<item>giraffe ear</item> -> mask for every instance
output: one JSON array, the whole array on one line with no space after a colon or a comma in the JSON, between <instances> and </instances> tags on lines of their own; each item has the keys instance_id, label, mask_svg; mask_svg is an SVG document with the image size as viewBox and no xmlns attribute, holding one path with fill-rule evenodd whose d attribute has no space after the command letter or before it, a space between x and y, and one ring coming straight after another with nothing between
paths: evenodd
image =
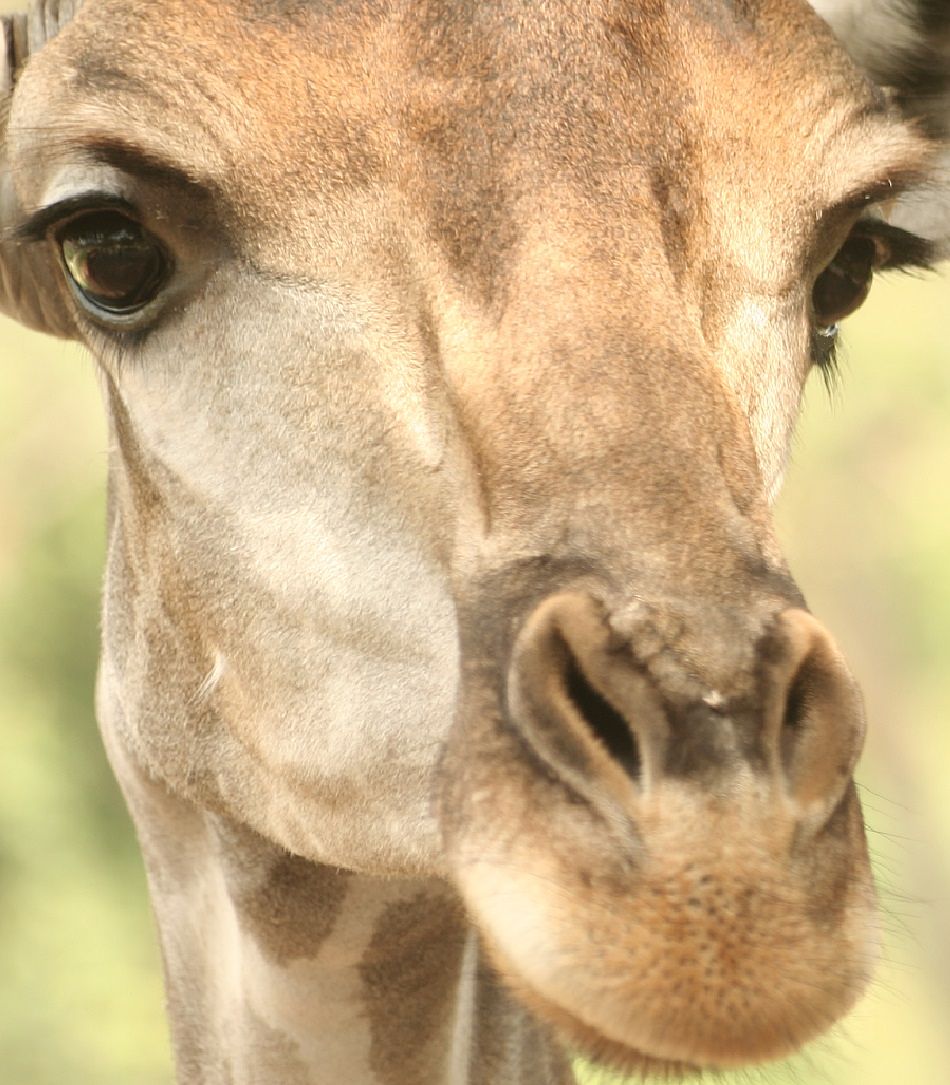
<instances>
[{"instance_id":1,"label":"giraffe ear","mask_svg":"<svg viewBox=\"0 0 950 1085\"><path fill-rule=\"evenodd\" d=\"M941 148L931 182L901 197L889 219L896 225L934 241L941 257L950 259L950 4L945 0L810 0L811 5L829 24L850 55L877 85L889 89L904 115L934 139Z\"/></svg>"},{"instance_id":2,"label":"giraffe ear","mask_svg":"<svg viewBox=\"0 0 950 1085\"><path fill-rule=\"evenodd\" d=\"M48 247L42 244L22 244L5 236L9 223L16 221L16 198L8 175L3 172L2 144L0 147L0 313L9 316L29 328L64 338L77 338L76 330L58 282L53 279L58 270L53 266Z\"/></svg>"},{"instance_id":3,"label":"giraffe ear","mask_svg":"<svg viewBox=\"0 0 950 1085\"><path fill-rule=\"evenodd\" d=\"M75 338L75 328L61 291L53 278L56 273L45 246L19 243L10 231L19 218L19 203L7 157L6 132L17 77L31 55L40 49L70 18L78 4L75 0L36 0L27 14L0 17L0 311L28 327L65 338Z\"/></svg>"}]
</instances>

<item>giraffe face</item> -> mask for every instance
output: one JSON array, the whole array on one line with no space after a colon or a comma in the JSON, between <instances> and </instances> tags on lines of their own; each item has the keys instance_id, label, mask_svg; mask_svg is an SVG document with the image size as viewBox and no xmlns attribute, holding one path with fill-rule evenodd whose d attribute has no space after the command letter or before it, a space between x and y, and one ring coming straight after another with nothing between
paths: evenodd
<instances>
[{"instance_id":1,"label":"giraffe face","mask_svg":"<svg viewBox=\"0 0 950 1085\"><path fill-rule=\"evenodd\" d=\"M98 361L111 430L111 511L98 712L120 776L152 779L195 809L226 817L299 858L358 873L440 878L461 897L501 972L532 1012L580 1049L629 1069L729 1066L781 1055L830 1025L863 989L874 953L874 907L861 814L851 778L865 732L859 693L830 635L807 611L775 541L770 517L807 375L828 365L834 324L863 301L876 268L921 262L928 246L881 219L881 200L913 185L928 161L928 144L855 69L825 25L799 0L681 5L539 5L528 18L513 5L213 4L204 0L92 0L21 74L5 134L3 214L17 241L1 249L5 305L25 321L85 341ZM244 900L241 915L276 954L284 931Z\"/></svg>"}]
</instances>

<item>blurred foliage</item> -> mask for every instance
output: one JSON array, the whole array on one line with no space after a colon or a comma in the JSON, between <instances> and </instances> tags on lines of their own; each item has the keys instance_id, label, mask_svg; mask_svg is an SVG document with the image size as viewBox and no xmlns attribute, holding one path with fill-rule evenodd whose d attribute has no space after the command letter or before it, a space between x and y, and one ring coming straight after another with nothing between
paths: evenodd
<instances>
[{"instance_id":1,"label":"blurred foliage","mask_svg":"<svg viewBox=\"0 0 950 1085\"><path fill-rule=\"evenodd\" d=\"M158 966L136 844L96 733L92 704L98 633L98 592L104 545L104 432L92 364L74 347L31 335L5 322L0 335L0 766L0 1080L11 1085L51 1085L65 1080L78 1085L148 1084L170 1081Z\"/></svg>"}]
</instances>

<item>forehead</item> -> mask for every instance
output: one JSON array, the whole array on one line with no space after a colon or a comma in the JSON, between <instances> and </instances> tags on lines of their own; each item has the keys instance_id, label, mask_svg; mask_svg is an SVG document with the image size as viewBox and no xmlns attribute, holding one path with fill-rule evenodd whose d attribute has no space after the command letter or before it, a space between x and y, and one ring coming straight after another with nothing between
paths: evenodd
<instances>
[{"instance_id":1,"label":"forehead","mask_svg":"<svg viewBox=\"0 0 950 1085\"><path fill-rule=\"evenodd\" d=\"M566 225L635 227L625 250L650 242L642 222L653 219L655 243L687 249L689 229L743 209L753 233L776 235L832 203L851 175L863 182L908 154L912 138L885 120L884 105L803 0L702 0L670 5L659 0L484 4L443 0L210 3L206 0L88 0L73 24L37 58L34 79L28 70L18 108L26 130L43 131L72 148L118 139L211 188L247 236L307 236L354 198L377 227L388 216L431 223L453 263L485 277L511 243L528 205L543 219L544 196ZM776 261L762 246L763 270ZM359 230L351 214L346 231Z\"/></svg>"},{"instance_id":2,"label":"forehead","mask_svg":"<svg viewBox=\"0 0 950 1085\"><path fill-rule=\"evenodd\" d=\"M519 145L565 161L581 160L586 147L623 137L620 151L634 162L687 139L687 131L704 135L710 144L742 132L745 138L727 148L740 157L755 151L757 132L797 139L803 148L842 125L852 113L880 106L822 23L800 0L704 0L672 5L651 0L629 3L478 4L462 2L212 3L202 0L88 0L62 41L53 45L43 78L51 109L88 114L93 106L136 128L143 126L167 139L197 172L220 172L229 160L258 156L263 169L271 168L279 149L295 148L292 160L317 147L326 165L326 184L338 179L330 169L345 148L346 178L358 183L379 168L395 134L434 138L433 130L455 121L458 136L477 140L483 129L505 129ZM194 138L196 129L214 137L218 160Z\"/></svg>"}]
</instances>

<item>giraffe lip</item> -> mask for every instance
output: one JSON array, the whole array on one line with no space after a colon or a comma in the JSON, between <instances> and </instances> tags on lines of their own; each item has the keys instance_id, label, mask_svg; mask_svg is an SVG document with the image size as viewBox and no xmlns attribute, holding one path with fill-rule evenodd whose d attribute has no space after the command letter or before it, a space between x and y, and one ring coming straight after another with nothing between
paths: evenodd
<instances>
[{"instance_id":1,"label":"giraffe lip","mask_svg":"<svg viewBox=\"0 0 950 1085\"><path fill-rule=\"evenodd\" d=\"M520 998L539 1018L552 1026L578 1055L613 1073L642 1076L651 1075L662 1080L673 1080L697 1076L706 1071L721 1069L713 1063L700 1063L657 1056L608 1036L599 1029L583 1020L571 1011L554 1003L512 975L507 965L499 961L508 980ZM498 951L491 947L495 956Z\"/></svg>"},{"instance_id":2,"label":"giraffe lip","mask_svg":"<svg viewBox=\"0 0 950 1085\"><path fill-rule=\"evenodd\" d=\"M572 862L581 851L523 829L517 836L499 834L486 792L478 792L468 832L455 855L457 883L498 972L526 1008L582 1055L626 1074L657 1074L666 1080L783 1058L821 1033L848 1011L867 983L872 962L873 895L867 880L856 877L840 902L840 922L824 926L814 918L812 882L802 887L795 862L786 860L789 819L776 814L756 835L741 832L765 792L753 786L724 804L690 785L667 783L660 804L639 820L649 847L616 861L599 859L599 852L579 871ZM577 803L559 805L561 788L545 778L533 795L554 795L552 821L579 837L578 826L600 828L593 808ZM708 850L708 823L729 846Z\"/></svg>"}]
</instances>

